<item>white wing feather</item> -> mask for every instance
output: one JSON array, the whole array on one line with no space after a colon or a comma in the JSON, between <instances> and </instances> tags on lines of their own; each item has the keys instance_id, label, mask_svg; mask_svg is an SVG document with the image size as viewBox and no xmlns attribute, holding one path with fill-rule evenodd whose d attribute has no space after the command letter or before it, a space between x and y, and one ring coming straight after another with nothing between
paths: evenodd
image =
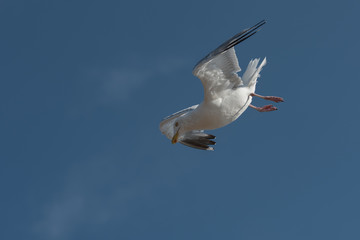
<instances>
[{"instance_id":1,"label":"white wing feather","mask_svg":"<svg viewBox=\"0 0 360 240\"><path fill-rule=\"evenodd\" d=\"M245 40L255 34L261 26L265 24L265 21L262 21L252 27L241 32L237 34L222 44L217 48L208 54L208 55L198 62L194 68L193 73L196 76L201 80L204 88L204 96L205 100L215 99L218 97L216 93L218 93L223 90L231 88L235 88L243 84L242 79L236 74L241 70L235 53L234 46Z\"/></svg>"},{"instance_id":2,"label":"white wing feather","mask_svg":"<svg viewBox=\"0 0 360 240\"><path fill-rule=\"evenodd\" d=\"M197 67L197 71L194 73L202 82L204 89L204 93L205 99L211 99L218 98L216 94L226 89L235 87L241 85L242 81L237 72L241 71L235 52L234 48L230 48L230 49L220 54L199 66Z\"/></svg>"}]
</instances>

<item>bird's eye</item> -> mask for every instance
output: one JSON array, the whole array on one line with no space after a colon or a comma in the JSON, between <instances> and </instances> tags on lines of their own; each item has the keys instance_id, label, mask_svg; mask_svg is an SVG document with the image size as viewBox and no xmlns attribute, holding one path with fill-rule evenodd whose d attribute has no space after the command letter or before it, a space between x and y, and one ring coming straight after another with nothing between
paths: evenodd
<instances>
[{"instance_id":1,"label":"bird's eye","mask_svg":"<svg viewBox=\"0 0 360 240\"><path fill-rule=\"evenodd\" d=\"M178 127L179 123L177 121L175 124L175 127Z\"/></svg>"}]
</instances>

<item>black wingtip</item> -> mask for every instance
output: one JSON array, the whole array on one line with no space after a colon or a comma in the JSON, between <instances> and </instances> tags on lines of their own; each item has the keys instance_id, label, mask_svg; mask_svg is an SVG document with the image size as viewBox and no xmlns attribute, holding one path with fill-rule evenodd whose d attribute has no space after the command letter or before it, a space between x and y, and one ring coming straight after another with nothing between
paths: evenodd
<instances>
[{"instance_id":1,"label":"black wingtip","mask_svg":"<svg viewBox=\"0 0 360 240\"><path fill-rule=\"evenodd\" d=\"M261 29L260 27L264 25L266 22L264 19L253 26L237 34L231 39L220 46L219 48L220 48L224 46L223 52L233 47L247 39L256 33Z\"/></svg>"},{"instance_id":2,"label":"black wingtip","mask_svg":"<svg viewBox=\"0 0 360 240\"><path fill-rule=\"evenodd\" d=\"M262 27L265 23L266 25L266 20L263 20L259 22L250 28L246 30L249 32L253 32L255 33L261 29L260 27Z\"/></svg>"},{"instance_id":3,"label":"black wingtip","mask_svg":"<svg viewBox=\"0 0 360 240\"><path fill-rule=\"evenodd\" d=\"M185 134L179 142L184 145L194 148L204 150L208 150L212 151L215 149L214 148L210 146L215 145L216 145L216 142L212 140L216 138L214 135L213 135L202 132L193 131Z\"/></svg>"},{"instance_id":4,"label":"black wingtip","mask_svg":"<svg viewBox=\"0 0 360 240\"><path fill-rule=\"evenodd\" d=\"M265 23L266 25L266 20L262 20L247 30L249 31L256 30L260 30L260 27L264 25Z\"/></svg>"},{"instance_id":5,"label":"black wingtip","mask_svg":"<svg viewBox=\"0 0 360 240\"><path fill-rule=\"evenodd\" d=\"M255 25L254 24L254 28L256 26L260 26L264 25L267 21L264 19L262 20Z\"/></svg>"},{"instance_id":6,"label":"black wingtip","mask_svg":"<svg viewBox=\"0 0 360 240\"><path fill-rule=\"evenodd\" d=\"M259 31L262 26L266 23L266 20L262 20L250 28L244 30L233 36L233 37L226 41L198 62L195 66L193 70L193 74L197 76L198 67L200 66L211 59L215 58L218 55L226 51L247 39L255 34L255 33Z\"/></svg>"}]
</instances>

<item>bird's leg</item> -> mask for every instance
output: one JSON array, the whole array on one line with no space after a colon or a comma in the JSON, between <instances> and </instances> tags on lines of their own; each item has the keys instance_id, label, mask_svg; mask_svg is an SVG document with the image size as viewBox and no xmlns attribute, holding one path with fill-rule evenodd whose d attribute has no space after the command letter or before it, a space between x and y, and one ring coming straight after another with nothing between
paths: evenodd
<instances>
[{"instance_id":1,"label":"bird's leg","mask_svg":"<svg viewBox=\"0 0 360 240\"><path fill-rule=\"evenodd\" d=\"M272 101L277 103L280 102L284 102L283 98L274 96L262 96L258 94L254 93L252 93L249 95L259 97L263 99Z\"/></svg>"},{"instance_id":2,"label":"bird's leg","mask_svg":"<svg viewBox=\"0 0 360 240\"><path fill-rule=\"evenodd\" d=\"M277 108L272 105L266 105L262 107L257 107L250 104L249 106L254 109L260 112L268 112L277 110Z\"/></svg>"}]
</instances>

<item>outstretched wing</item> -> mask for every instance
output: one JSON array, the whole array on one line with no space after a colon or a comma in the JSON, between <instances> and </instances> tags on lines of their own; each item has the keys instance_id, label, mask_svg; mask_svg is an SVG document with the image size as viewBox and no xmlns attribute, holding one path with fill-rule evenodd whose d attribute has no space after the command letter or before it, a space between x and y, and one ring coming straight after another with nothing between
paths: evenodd
<instances>
[{"instance_id":1,"label":"outstretched wing","mask_svg":"<svg viewBox=\"0 0 360 240\"><path fill-rule=\"evenodd\" d=\"M193 74L199 78L202 82L204 89L205 100L217 98L217 93L222 90L236 87L242 85L242 80L237 74L241 69L239 66L237 58L235 52L234 46L245 40L253 35L258 31L260 27L266 23L265 20L263 20L252 27L244 30L231 38L222 44L197 63L193 70Z\"/></svg>"}]
</instances>

